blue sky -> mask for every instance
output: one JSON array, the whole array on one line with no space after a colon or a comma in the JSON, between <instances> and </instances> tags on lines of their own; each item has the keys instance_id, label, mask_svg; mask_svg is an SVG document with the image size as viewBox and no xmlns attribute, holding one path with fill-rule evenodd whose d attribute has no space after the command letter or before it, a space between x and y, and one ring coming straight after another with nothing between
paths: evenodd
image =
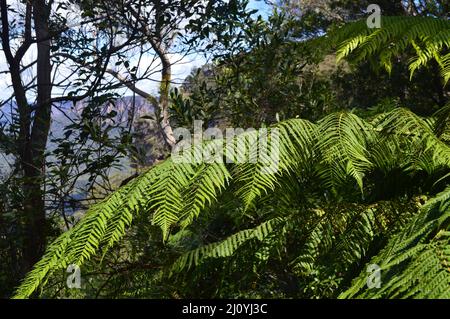
<instances>
[{"instance_id":1,"label":"blue sky","mask_svg":"<svg viewBox=\"0 0 450 319\"><path fill-rule=\"evenodd\" d=\"M262 16L265 17L269 14L271 10L270 6L265 3L264 0L250 0L249 7L252 9L257 9Z\"/></svg>"}]
</instances>

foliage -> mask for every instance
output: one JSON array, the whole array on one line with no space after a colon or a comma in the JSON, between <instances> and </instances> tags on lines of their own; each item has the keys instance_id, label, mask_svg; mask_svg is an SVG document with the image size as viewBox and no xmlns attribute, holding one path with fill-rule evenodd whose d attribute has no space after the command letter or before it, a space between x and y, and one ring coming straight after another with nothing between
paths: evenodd
<instances>
[{"instance_id":1,"label":"foliage","mask_svg":"<svg viewBox=\"0 0 450 319\"><path fill-rule=\"evenodd\" d=\"M152 219L153 224L160 226L162 239L166 240L175 226L187 227L198 218L200 213L214 202L225 187L241 199L240 207L249 213L261 200L268 207L281 207L279 202L270 204L265 202L272 192L282 189L287 198L296 196L300 180L314 178L321 181L321 188L329 194L331 202L353 201L365 205L354 186L358 185L365 197L374 196L372 182L369 176L379 170L388 174L392 171L399 170L407 177L425 173L425 176L441 176L449 167L450 147L433 134L429 122L416 116L406 109L399 109L390 113L381 115L370 123L350 113L332 114L315 125L304 120L292 120L274 125L280 132L280 169L275 173L264 174L261 164L227 164L178 164L170 159L156 166L111 195L108 199L93 206L81 222L50 245L44 257L27 276L17 292L16 297L29 297L56 269L63 269L70 264L81 265L97 254L104 254L123 237L135 217L144 214ZM283 246L283 235L289 231L277 228L284 224L289 228L296 224L285 218L268 219L252 230L241 230L221 243L211 244L189 253L174 264L173 269L181 270L185 267L199 264L204 258L233 256L243 244L256 239L267 247L256 255L268 261L272 250ZM346 230L346 225L340 232L342 237L334 235L332 239L340 238L344 245L342 249L348 250L349 264L359 261L363 257L372 237L374 218L373 211L367 209L360 210L354 221L359 227ZM321 246L326 237L323 232L339 226L338 222L316 225L310 238L305 243L305 251L298 256L295 269L310 269L305 262L315 260L316 251L326 252ZM296 211L295 217L302 218L303 214L289 200L283 210ZM257 134L258 130L235 138L249 142L245 135ZM348 238L358 238L362 246L355 242ZM327 246L341 245L331 240ZM269 235L277 229L275 239ZM305 235L302 230L295 235ZM312 218L308 223L316 224ZM370 237L361 236L360 231ZM349 210L351 217L355 210ZM348 243L357 247L347 247ZM317 213L316 218L324 214Z\"/></svg>"},{"instance_id":2,"label":"foliage","mask_svg":"<svg viewBox=\"0 0 450 319\"><path fill-rule=\"evenodd\" d=\"M382 287L378 290L370 290L365 288L367 275L363 275L354 282L351 288L342 294L340 298L412 298L427 299L450 298L450 271L449 267L450 255L449 227L450 189L445 190L421 209L420 213L397 234L392 237L384 249L369 262L380 266L382 275Z\"/></svg>"},{"instance_id":3,"label":"foliage","mask_svg":"<svg viewBox=\"0 0 450 319\"><path fill-rule=\"evenodd\" d=\"M99 2L79 1L85 19L93 19L89 26L100 29L97 37L82 28L65 29L68 20L58 13L51 20L51 30L64 29L52 42L54 55L74 61L78 80L66 88L74 102L83 91L89 99L80 116L51 139L36 174L45 176L33 187L43 195L30 201L26 192L27 179L19 162L12 164L13 171L4 173L0 182L0 295L9 296L17 278L24 278L13 294L17 298L450 298L450 186L450 108L447 82L450 78L447 5L441 1L378 1L383 7L382 29L368 29L365 21L347 22L364 17L368 1L282 1L266 20L247 9L248 1L152 1L111 3L111 8ZM232 126L260 128L244 131L230 140L214 139L179 150L176 146L169 158L167 139L173 128L191 128L195 120L203 120L203 129ZM22 214L27 203L46 201L44 214L48 244L44 255L24 277L29 268L20 260L22 241L30 238L30 215ZM171 80L170 53L194 49L215 56L208 64L192 72L180 87L169 90ZM0 119L0 152L18 157L21 126L13 113L2 112ZM156 114L146 114L135 124L135 95L126 119L121 116L114 90L123 85L153 105ZM135 86L138 81L151 77L152 67L142 73L137 69L146 53L155 54L163 69L159 99ZM66 284L68 265L82 267L82 290L69 289ZM118 183L110 174L129 159L136 174ZM381 288L368 288L368 271L374 264L381 268ZM78 201L91 204L85 213L67 216L67 208L79 209ZM116 85L102 75L102 62L116 64L105 72L120 84ZM91 194L90 200L73 198L75 188ZM126 41L121 44L114 39L114 29ZM67 3L61 2L57 10L68 10ZM99 14L115 12L97 21ZM29 108L25 97L20 109ZM389 71L380 74L378 65ZM140 50L138 58L130 56Z\"/></svg>"}]
</instances>

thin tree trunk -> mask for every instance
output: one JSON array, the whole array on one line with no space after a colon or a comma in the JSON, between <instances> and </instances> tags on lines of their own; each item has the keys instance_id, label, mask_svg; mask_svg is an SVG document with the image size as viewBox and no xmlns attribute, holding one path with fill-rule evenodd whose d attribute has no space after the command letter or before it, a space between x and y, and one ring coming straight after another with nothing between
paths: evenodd
<instances>
[{"instance_id":1,"label":"thin tree trunk","mask_svg":"<svg viewBox=\"0 0 450 319\"><path fill-rule=\"evenodd\" d=\"M146 35L152 47L160 59L162 66L161 76L160 95L159 107L157 114L160 118L160 127L162 134L167 146L173 149L177 143L169 120L170 88L170 84L172 79L171 64L166 48L164 46L161 26L156 25L155 30L151 30L146 23L146 19L141 17L132 7L128 7L129 10L138 23L140 23L142 32ZM160 15L164 14L164 9L160 7L156 7L156 14Z\"/></svg>"},{"instance_id":2,"label":"thin tree trunk","mask_svg":"<svg viewBox=\"0 0 450 319\"><path fill-rule=\"evenodd\" d=\"M45 162L45 151L50 127L51 117L51 86L50 37L48 21L50 10L44 0L38 0L33 2L33 13L37 44L37 108L32 125L30 137L24 160L23 158L25 176L24 191L25 198L24 203L24 211L26 223L26 233L23 253L25 268L29 269L39 260L45 248L47 230L43 187L45 180L44 172Z\"/></svg>"}]
</instances>

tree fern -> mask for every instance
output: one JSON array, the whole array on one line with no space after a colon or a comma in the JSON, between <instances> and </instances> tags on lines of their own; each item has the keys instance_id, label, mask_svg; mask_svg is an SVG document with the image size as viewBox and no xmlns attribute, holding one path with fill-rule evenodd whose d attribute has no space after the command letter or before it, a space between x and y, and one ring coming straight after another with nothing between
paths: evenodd
<instances>
[{"instance_id":1,"label":"tree fern","mask_svg":"<svg viewBox=\"0 0 450 319\"><path fill-rule=\"evenodd\" d=\"M347 181L355 180L361 191L364 187L363 181L378 165L373 155L376 150L378 159L390 155L394 152L372 146L385 135L394 143L410 143L410 148L395 148L395 152L406 153L392 165L404 170L417 170L418 165L406 165L404 160L412 157L416 152L426 150L432 157L423 156L421 161L438 160L440 167L448 168L448 145L435 136L427 122L401 109L379 117L372 125L350 113L332 114L316 124L297 119L279 123L268 129L277 132L279 140L279 170L264 172L262 164L270 165L270 156L259 163L241 163L225 149L222 156L233 159L228 164L218 163L179 163L170 159L154 167L91 208L81 222L50 245L42 259L25 278L15 297L26 298L44 284L46 280L55 270L64 269L71 263L80 266L96 254L104 254L121 239L137 215L141 214L155 225L161 228L163 240L167 238L173 226L179 225L185 228L201 215L202 210L212 205L222 192L231 192L243 200L243 210L247 209L277 190L277 186L283 184L287 192L286 182L295 183L308 176L309 172L315 172L325 180L325 190L333 189ZM201 256L228 256L250 239L262 240L274 230L280 215L276 215L253 230L243 230L221 243L201 248L178 262L178 269L200 262ZM363 218L355 229L368 230L368 219ZM262 130L245 134L264 134L267 130ZM299 188L291 186L291 191L295 192ZM236 136L236 141L244 137ZM355 237L348 232L349 238ZM363 249L358 255L364 254Z\"/></svg>"},{"instance_id":2,"label":"tree fern","mask_svg":"<svg viewBox=\"0 0 450 319\"><path fill-rule=\"evenodd\" d=\"M368 158L367 145L368 124L355 115L348 113L338 113L327 116L319 123L318 132L319 139L316 148L321 155L325 164L321 174L331 188L345 180L347 176L353 177L358 184L361 190L363 190L363 180L365 173L369 170L372 165Z\"/></svg>"}]
</instances>

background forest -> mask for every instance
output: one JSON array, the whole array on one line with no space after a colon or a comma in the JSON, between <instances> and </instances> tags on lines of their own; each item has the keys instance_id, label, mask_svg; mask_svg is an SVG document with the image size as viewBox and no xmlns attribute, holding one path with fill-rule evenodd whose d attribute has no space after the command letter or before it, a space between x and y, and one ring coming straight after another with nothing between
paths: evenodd
<instances>
[{"instance_id":1,"label":"background forest","mask_svg":"<svg viewBox=\"0 0 450 319\"><path fill-rule=\"evenodd\" d=\"M0 0L0 88L0 298L450 298L450 19L450 0L371 1L321 0L248 1L244 0L187 1L128 0ZM176 129L185 128L195 137L194 121L202 121L202 129L255 128L233 138L239 152L251 156L253 141L264 132L278 132L278 170L268 173L262 162L244 162L224 148L222 163L206 161L179 163L171 156L180 139ZM376 288L367 285L372 266L377 267L381 282ZM68 275L80 268L80 287L68 286ZM180 65L197 65L188 76L179 77ZM209 140L199 146L219 145L217 140ZM369 22L379 19L380 25L372 28ZM368 10L375 3L382 11ZM195 146L185 152L196 153Z\"/></svg>"}]
</instances>

